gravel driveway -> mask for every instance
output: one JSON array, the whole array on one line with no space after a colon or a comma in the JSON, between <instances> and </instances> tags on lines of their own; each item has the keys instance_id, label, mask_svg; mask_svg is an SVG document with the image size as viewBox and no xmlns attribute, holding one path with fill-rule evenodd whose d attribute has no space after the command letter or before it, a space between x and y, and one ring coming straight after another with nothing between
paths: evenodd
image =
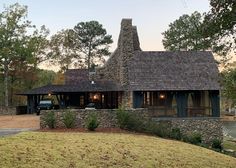
<instances>
[{"instance_id":1,"label":"gravel driveway","mask_svg":"<svg viewBox=\"0 0 236 168\"><path fill-rule=\"evenodd\" d=\"M39 129L39 120L40 122L39 116L33 115L13 115L11 116L0 116L0 136L10 135L19 133L20 132L26 131L35 130Z\"/></svg>"}]
</instances>

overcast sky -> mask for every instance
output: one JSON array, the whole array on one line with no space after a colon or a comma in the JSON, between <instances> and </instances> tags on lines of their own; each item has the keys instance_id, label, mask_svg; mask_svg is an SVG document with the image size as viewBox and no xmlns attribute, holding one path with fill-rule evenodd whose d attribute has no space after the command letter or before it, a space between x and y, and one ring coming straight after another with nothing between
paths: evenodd
<instances>
[{"instance_id":1,"label":"overcast sky","mask_svg":"<svg viewBox=\"0 0 236 168\"><path fill-rule=\"evenodd\" d=\"M28 19L32 21L37 26L46 25L46 27L50 29L51 35L62 29L73 28L78 23L82 21L98 20L105 27L108 33L112 35L114 42L111 47L112 52L115 49L119 33L121 18L133 18L133 25L136 25L138 30L142 50L164 50L161 42L162 38L161 33L167 29L169 24L184 14L190 14L195 11L206 12L210 10L209 0L0 0L0 11L2 11L4 5L12 4L17 2L23 5L28 5Z\"/></svg>"}]
</instances>

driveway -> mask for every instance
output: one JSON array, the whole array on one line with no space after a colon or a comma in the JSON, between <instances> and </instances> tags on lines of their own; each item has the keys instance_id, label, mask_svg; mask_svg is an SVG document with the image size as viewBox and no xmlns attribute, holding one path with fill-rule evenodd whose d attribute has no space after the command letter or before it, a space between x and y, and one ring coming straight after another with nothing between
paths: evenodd
<instances>
[{"instance_id":1,"label":"driveway","mask_svg":"<svg viewBox=\"0 0 236 168\"><path fill-rule=\"evenodd\" d=\"M10 116L0 116L0 136L10 135L19 133L20 132L26 131L35 130L39 129L40 122L39 116L33 115L14 115Z\"/></svg>"}]
</instances>

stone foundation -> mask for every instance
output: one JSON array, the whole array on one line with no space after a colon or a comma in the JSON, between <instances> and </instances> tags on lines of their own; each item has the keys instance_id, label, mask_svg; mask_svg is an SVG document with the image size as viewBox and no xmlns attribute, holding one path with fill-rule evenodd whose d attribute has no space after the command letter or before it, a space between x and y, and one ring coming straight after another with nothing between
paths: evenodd
<instances>
[{"instance_id":1,"label":"stone foundation","mask_svg":"<svg viewBox=\"0 0 236 168\"><path fill-rule=\"evenodd\" d=\"M223 125L219 118L215 118L205 117L203 118L157 118L153 119L154 121L159 122L167 122L170 126L172 128L179 128L182 134L184 135L188 135L193 133L194 132L201 133L203 142L208 144L212 142L213 139L218 139L223 140ZM98 118L99 124L100 122L99 127L104 128L111 128L118 127L116 115L117 110L111 109L99 109L95 110L77 109L72 109L70 110L76 113L76 128L84 128L86 125L86 121L88 117L91 113L96 113ZM141 109L131 109L127 110L128 112L137 114L138 115L142 118L146 118L146 119L150 118L150 116L148 110L143 108L139 108ZM56 117L56 127L59 128L65 128L64 124L62 122L62 113L66 110L54 110ZM44 122L43 119L48 111L41 111L40 122L40 126L41 128L45 128L47 127Z\"/></svg>"}]
</instances>

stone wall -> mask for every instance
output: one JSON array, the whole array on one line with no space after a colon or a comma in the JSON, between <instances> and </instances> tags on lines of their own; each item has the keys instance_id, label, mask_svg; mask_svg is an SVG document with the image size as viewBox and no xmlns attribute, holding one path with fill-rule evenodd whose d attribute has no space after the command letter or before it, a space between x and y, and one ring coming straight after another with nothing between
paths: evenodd
<instances>
[{"instance_id":1,"label":"stone wall","mask_svg":"<svg viewBox=\"0 0 236 168\"><path fill-rule=\"evenodd\" d=\"M110 57L103 67L97 68L96 69L96 74L94 74L94 80L112 80L119 83L120 82L119 69L119 63L118 59L120 54L119 49L116 49L112 55Z\"/></svg>"},{"instance_id":2,"label":"stone wall","mask_svg":"<svg viewBox=\"0 0 236 168\"><path fill-rule=\"evenodd\" d=\"M176 118L176 119L171 120L172 126L174 128L180 128L181 132L186 135L196 132L200 133L202 135L202 139L204 143L208 144L212 142L212 140L217 139L223 140L223 124L220 120L219 118L190 118L180 119Z\"/></svg>"},{"instance_id":3,"label":"stone wall","mask_svg":"<svg viewBox=\"0 0 236 168\"><path fill-rule=\"evenodd\" d=\"M77 109L72 109L69 111L75 112L76 114L76 127L79 128L84 128L86 125L86 121L88 117L91 113L96 113L98 118L99 124L100 122L99 127L104 128L113 128L118 127L117 122L116 115L116 111L118 110L112 109L99 109L95 110ZM65 128L64 124L62 122L62 115L65 110L53 110L54 114L55 112L56 120L56 127L59 128ZM41 111L40 120L40 128L45 128L47 127L43 119L45 116L49 111ZM145 111L145 109L139 109L135 110L133 109L127 110L132 113L136 113L143 117L147 117Z\"/></svg>"},{"instance_id":4,"label":"stone wall","mask_svg":"<svg viewBox=\"0 0 236 168\"><path fill-rule=\"evenodd\" d=\"M215 139L223 140L223 124L221 120L220 122L220 118L202 117L204 118L156 118L153 120L159 123L161 122L168 123L169 127L172 128L179 128L182 134L185 135L190 135L194 133L199 133L201 134L203 143L209 144Z\"/></svg>"},{"instance_id":5,"label":"stone wall","mask_svg":"<svg viewBox=\"0 0 236 168\"><path fill-rule=\"evenodd\" d=\"M6 107L0 106L0 115L15 115L16 113L16 108L14 107Z\"/></svg>"},{"instance_id":6,"label":"stone wall","mask_svg":"<svg viewBox=\"0 0 236 168\"><path fill-rule=\"evenodd\" d=\"M179 128L182 134L184 135L188 135L193 133L194 132L200 133L202 135L202 139L204 143L211 143L213 139L218 139L223 140L223 132L222 123L219 118L215 118L205 117L203 118L153 118L153 121L160 122L168 123L168 125L172 128ZM118 127L116 115L117 110L111 109L88 110L82 109L72 109L71 111L75 112L77 114L76 117L76 127L79 128L84 128L86 125L86 121L89 115L90 114L96 112L98 119L100 123L99 127L104 128L111 128ZM139 108L141 109L131 109L127 110L128 112L137 114L138 115L142 118L146 118L146 119L150 118L150 114L147 109L143 108ZM64 128L65 127L62 122L62 113L66 110L54 110L56 117L56 127L60 128ZM43 119L48 111L41 111L40 122L40 127L42 128L46 128L46 126L43 120Z\"/></svg>"},{"instance_id":7,"label":"stone wall","mask_svg":"<svg viewBox=\"0 0 236 168\"><path fill-rule=\"evenodd\" d=\"M126 108L124 109L129 109L133 108L133 92L125 91L122 93L122 107Z\"/></svg>"}]
</instances>

